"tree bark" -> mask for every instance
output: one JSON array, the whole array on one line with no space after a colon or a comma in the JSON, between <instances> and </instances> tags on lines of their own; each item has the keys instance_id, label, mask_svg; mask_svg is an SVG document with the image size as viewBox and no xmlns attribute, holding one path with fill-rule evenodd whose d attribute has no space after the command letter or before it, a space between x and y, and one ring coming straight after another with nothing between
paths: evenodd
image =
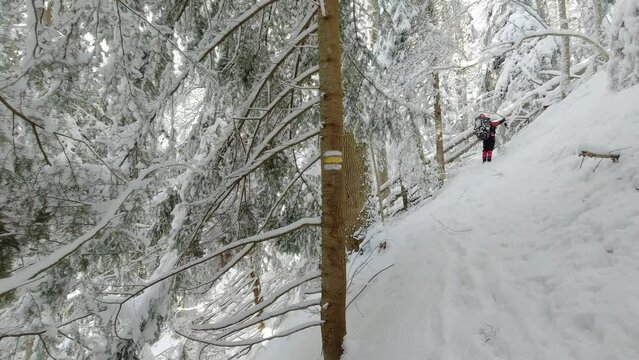
<instances>
[{"instance_id":1,"label":"tree bark","mask_svg":"<svg viewBox=\"0 0 639 360\"><path fill-rule=\"evenodd\" d=\"M435 140L436 150L435 157L438 167L438 182L440 186L442 186L446 177L445 168L443 133L443 128L441 104L440 77L438 72L433 72L432 77L433 92L434 98L433 113L435 129ZM442 16L444 12L443 8L444 4L440 1L433 0L428 3L428 10L432 23L437 27L442 21Z\"/></svg>"},{"instance_id":2,"label":"tree bark","mask_svg":"<svg viewBox=\"0 0 639 360\"><path fill-rule=\"evenodd\" d=\"M547 23L546 10L546 1L544 0L537 0L535 1L536 5L536 9L540 18L545 22Z\"/></svg>"},{"instance_id":3,"label":"tree bark","mask_svg":"<svg viewBox=\"0 0 639 360\"><path fill-rule=\"evenodd\" d=\"M321 329L324 360L339 360L343 352L343 339L346 333L345 314L346 282L345 259L345 224L343 220L344 208L344 175L342 169L343 137L343 95L341 75L341 51L339 21L339 0L324 0L325 15L319 17L318 37L319 43L320 113L322 124L320 136L320 147L322 155L322 245L321 274L322 280L321 313L322 324Z\"/></svg>"},{"instance_id":4,"label":"tree bark","mask_svg":"<svg viewBox=\"0 0 639 360\"><path fill-rule=\"evenodd\" d=\"M371 0L368 2L370 17L371 15L373 25L371 27L370 33L371 43L376 44L379 37L379 29L381 29L382 24L380 8L378 0Z\"/></svg>"},{"instance_id":5,"label":"tree bark","mask_svg":"<svg viewBox=\"0 0 639 360\"><path fill-rule=\"evenodd\" d=\"M426 157L424 152L424 148L423 139L418 126L415 121L412 114L409 114L409 118L412 132L413 139L418 149L418 153L420 160L422 164L421 168L422 170L422 182L426 182L428 178L428 167L429 161Z\"/></svg>"},{"instance_id":6,"label":"tree bark","mask_svg":"<svg viewBox=\"0 0 639 360\"><path fill-rule=\"evenodd\" d=\"M592 0L592 4L595 20L594 28L596 35L597 41L601 42L605 41L604 28L603 30L602 23L605 16L605 5L602 0Z\"/></svg>"},{"instance_id":7,"label":"tree bark","mask_svg":"<svg viewBox=\"0 0 639 360\"><path fill-rule=\"evenodd\" d=\"M436 159L438 164L439 174L439 178L438 178L440 186L443 185L446 176L445 169L443 134L443 126L441 110L440 81L439 75L436 71L433 75L433 89L435 97L434 106L434 118L436 134Z\"/></svg>"},{"instance_id":8,"label":"tree bark","mask_svg":"<svg viewBox=\"0 0 639 360\"><path fill-rule=\"evenodd\" d=\"M255 269L250 272L250 276L252 280L252 290L254 298L254 304L259 305L263 300L262 292L261 287L261 283L256 271ZM262 320L258 325L258 330L261 336L263 336L263 332L265 328L265 324ZM260 310L256 315L257 317L261 316L263 312Z\"/></svg>"},{"instance_id":9,"label":"tree bark","mask_svg":"<svg viewBox=\"0 0 639 360\"><path fill-rule=\"evenodd\" d=\"M379 178L379 185L380 187L384 184L389 180L388 163L387 157L386 148L385 144L381 144L381 146L377 149L372 150L375 155L376 159L376 173ZM381 190L380 196L382 201L390 195L390 191L387 187L387 189Z\"/></svg>"},{"instance_id":10,"label":"tree bark","mask_svg":"<svg viewBox=\"0 0 639 360\"><path fill-rule=\"evenodd\" d=\"M365 208L370 188L366 174L367 174L366 160L367 150L365 144L358 144L355 139L354 135L347 131L344 136L344 167L346 204L345 208L344 219L346 223L346 248L348 252L358 251L360 242L362 242L354 235L358 230L363 227L366 217Z\"/></svg>"},{"instance_id":11,"label":"tree bark","mask_svg":"<svg viewBox=\"0 0 639 360\"><path fill-rule=\"evenodd\" d=\"M387 168L385 162L382 164L378 162L378 158L376 155L376 147L371 135L369 142L369 146L371 157L371 161L375 178L375 192L377 200L378 205L378 209L381 221L384 222L384 210L383 201L387 195L388 191L382 191L381 187L388 179L388 172L383 170ZM385 161L385 154L382 154L384 160Z\"/></svg>"},{"instance_id":12,"label":"tree bark","mask_svg":"<svg viewBox=\"0 0 639 360\"><path fill-rule=\"evenodd\" d=\"M567 95L568 89L568 85L570 77L570 37L564 36L561 41L561 94L563 99ZM558 0L558 8L560 25L560 29L564 30L568 30L568 21L566 9L566 0Z\"/></svg>"}]
</instances>

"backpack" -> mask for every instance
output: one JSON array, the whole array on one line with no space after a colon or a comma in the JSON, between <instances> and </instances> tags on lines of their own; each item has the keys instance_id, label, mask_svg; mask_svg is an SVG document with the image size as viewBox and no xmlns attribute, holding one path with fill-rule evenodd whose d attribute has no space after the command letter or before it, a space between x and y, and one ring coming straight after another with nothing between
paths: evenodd
<instances>
[{"instance_id":1,"label":"backpack","mask_svg":"<svg viewBox=\"0 0 639 360\"><path fill-rule=\"evenodd\" d=\"M476 119L475 117L474 130L474 134L481 140L485 140L489 138L490 134L490 119L486 117L487 118L483 118L477 117Z\"/></svg>"}]
</instances>

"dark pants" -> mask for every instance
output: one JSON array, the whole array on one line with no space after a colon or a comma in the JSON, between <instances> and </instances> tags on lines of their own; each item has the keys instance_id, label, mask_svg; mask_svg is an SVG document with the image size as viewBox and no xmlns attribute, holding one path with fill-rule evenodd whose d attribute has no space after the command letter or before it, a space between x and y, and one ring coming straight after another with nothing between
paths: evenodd
<instances>
[{"instance_id":1,"label":"dark pants","mask_svg":"<svg viewBox=\"0 0 639 360\"><path fill-rule=\"evenodd\" d=\"M485 161L491 162L492 156L492 152L494 148L495 144L495 137L490 137L487 139L483 140L483 145L482 158L483 162L487 162Z\"/></svg>"}]
</instances>

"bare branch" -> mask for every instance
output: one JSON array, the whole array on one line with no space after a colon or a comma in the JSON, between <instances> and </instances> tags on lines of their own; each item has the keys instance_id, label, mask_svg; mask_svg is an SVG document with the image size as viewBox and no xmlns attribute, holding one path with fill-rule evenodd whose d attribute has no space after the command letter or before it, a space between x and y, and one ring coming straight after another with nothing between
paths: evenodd
<instances>
[{"instance_id":1,"label":"bare branch","mask_svg":"<svg viewBox=\"0 0 639 360\"><path fill-rule=\"evenodd\" d=\"M26 336L34 336L41 335L47 332L47 328L43 328L39 329L25 330L19 332L0 332L0 340L4 338L16 338ZM70 324L86 318L97 314L92 312L91 313L87 313L70 319L63 322L51 325L57 329L58 329ZM4 329L0 329L1 331Z\"/></svg>"},{"instance_id":2,"label":"bare branch","mask_svg":"<svg viewBox=\"0 0 639 360\"><path fill-rule=\"evenodd\" d=\"M53 356L45 342L42 336L43 335L37 335L40 340L42 343L46 353L47 353L48 356L55 360L57 360L57 358Z\"/></svg>"},{"instance_id":3,"label":"bare branch","mask_svg":"<svg viewBox=\"0 0 639 360\"><path fill-rule=\"evenodd\" d=\"M11 112L15 115L27 122L31 125L33 132L40 150L43 155L45 162L50 166L52 165L49 160L47 155L43 148L42 144L37 131L37 128L44 129L44 126L37 123L27 117L19 111L11 106L0 94L0 102Z\"/></svg>"},{"instance_id":4,"label":"bare branch","mask_svg":"<svg viewBox=\"0 0 639 360\"><path fill-rule=\"evenodd\" d=\"M272 336L268 337L237 341L233 341L231 342L227 341L209 340L186 334L178 329L175 330L176 333L192 341L198 342L211 345L223 347L236 347L254 345L266 341L278 338L286 337L293 334L312 327L320 326L323 322L318 320L305 323L299 325Z\"/></svg>"},{"instance_id":5,"label":"bare branch","mask_svg":"<svg viewBox=\"0 0 639 360\"><path fill-rule=\"evenodd\" d=\"M221 269L209 280L204 283L198 285L185 290L194 290L199 288L205 286L212 284L233 267L249 253L253 248L256 244L250 244L245 246L242 250L235 254L233 258L227 262L227 264Z\"/></svg>"},{"instance_id":6,"label":"bare branch","mask_svg":"<svg viewBox=\"0 0 639 360\"><path fill-rule=\"evenodd\" d=\"M247 310L212 324L209 324L193 326L191 328L198 331L205 330L219 330L230 327L262 311L267 307L272 304L278 299L293 289L307 282L320 277L321 273L317 272L315 273L309 274L279 289L269 298Z\"/></svg>"},{"instance_id":7,"label":"bare branch","mask_svg":"<svg viewBox=\"0 0 639 360\"><path fill-rule=\"evenodd\" d=\"M217 82L213 76L204 68L199 65L199 61L194 60L187 54L159 29L151 22L147 20L145 16L139 14L127 4L121 0L116 0L117 4L120 4L125 7L134 15L139 18L150 26L161 36L176 50L185 58L191 63L215 82ZM182 11L183 12L186 7L187 1L185 1ZM120 16L119 9L118 10L118 17Z\"/></svg>"},{"instance_id":8,"label":"bare branch","mask_svg":"<svg viewBox=\"0 0 639 360\"><path fill-rule=\"evenodd\" d=\"M230 22L233 24L228 27L213 39L210 43L206 45L206 49L199 56L197 61L202 62L214 49L239 28L248 21L256 14L271 4L278 0L263 0L263 1L256 3L253 7L246 11L241 15Z\"/></svg>"},{"instance_id":9,"label":"bare branch","mask_svg":"<svg viewBox=\"0 0 639 360\"><path fill-rule=\"evenodd\" d=\"M97 153L85 140L75 138L69 135L58 132L53 132L53 134L62 137L78 142L86 146L103 165L118 179L124 182L127 180L124 179L113 170ZM31 125L34 129L38 128L46 131L45 127L37 122L28 117L24 114L15 108L9 103L0 94L0 102L15 116L17 116Z\"/></svg>"},{"instance_id":10,"label":"bare branch","mask_svg":"<svg viewBox=\"0 0 639 360\"><path fill-rule=\"evenodd\" d=\"M227 251L247 245L251 245L273 239L305 227L312 226L317 226L321 224L321 219L318 217L314 218L307 218L301 219L289 225L260 234L251 236L231 243L216 250L212 253L202 258L195 260L159 276L155 279L143 285L119 304L124 304L150 287L195 266L210 260L218 256Z\"/></svg>"},{"instance_id":11,"label":"bare branch","mask_svg":"<svg viewBox=\"0 0 639 360\"><path fill-rule=\"evenodd\" d=\"M346 306L347 309L353 301L357 299L357 298L367 287L372 281L373 279L383 272L390 268L394 266L396 264L392 264L388 266L379 271L371 277L368 281L356 295L350 300Z\"/></svg>"},{"instance_id":12,"label":"bare branch","mask_svg":"<svg viewBox=\"0 0 639 360\"><path fill-rule=\"evenodd\" d=\"M47 165L52 166L44 149L43 148L42 144L35 125L32 125L32 129L37 142L39 148L42 154Z\"/></svg>"},{"instance_id":13,"label":"bare branch","mask_svg":"<svg viewBox=\"0 0 639 360\"><path fill-rule=\"evenodd\" d=\"M279 125L277 126L265 137L260 146L258 146L254 154L249 158L247 162L253 162L260 155L264 152L266 147L276 136L282 132L285 127L289 125L292 121L298 118L313 107L319 103L319 99L316 98L304 104L290 114L285 118L281 120Z\"/></svg>"},{"instance_id":14,"label":"bare branch","mask_svg":"<svg viewBox=\"0 0 639 360\"><path fill-rule=\"evenodd\" d=\"M295 304L270 312L265 313L255 318L243 323L237 324L230 326L223 332L217 336L218 339L222 339L239 331L247 328L251 326L263 323L266 320L286 314L293 311L302 310L311 307L320 305L320 299L306 301Z\"/></svg>"},{"instance_id":15,"label":"bare branch","mask_svg":"<svg viewBox=\"0 0 639 360\"><path fill-rule=\"evenodd\" d=\"M264 220L262 225L258 231L258 233L262 231L267 224L271 217L273 213L280 203L285 197L288 192L296 182L304 173L307 170L320 159L320 155L318 154L301 170L297 174L291 181L284 189L275 203L271 208L267 214Z\"/></svg>"},{"instance_id":16,"label":"bare branch","mask_svg":"<svg viewBox=\"0 0 639 360\"><path fill-rule=\"evenodd\" d=\"M368 78L359 68L355 62L349 54L345 53L358 73L379 93L388 99L397 104L417 113L426 115L431 114L432 110L422 108L418 105L414 104L401 100L381 89L373 80Z\"/></svg>"},{"instance_id":17,"label":"bare branch","mask_svg":"<svg viewBox=\"0 0 639 360\"><path fill-rule=\"evenodd\" d=\"M5 98L0 95L0 102L10 111L15 115L17 116L28 123L33 127L38 127L36 128L44 129L43 125L39 124L27 117L22 113L13 107L7 102Z\"/></svg>"}]
</instances>

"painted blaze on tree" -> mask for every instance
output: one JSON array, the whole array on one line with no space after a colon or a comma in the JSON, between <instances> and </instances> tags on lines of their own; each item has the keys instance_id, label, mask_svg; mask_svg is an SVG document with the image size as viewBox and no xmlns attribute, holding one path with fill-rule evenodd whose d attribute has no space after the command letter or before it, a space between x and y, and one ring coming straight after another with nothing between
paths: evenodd
<instances>
[{"instance_id":1,"label":"painted blaze on tree","mask_svg":"<svg viewBox=\"0 0 639 360\"><path fill-rule=\"evenodd\" d=\"M338 360L341 356L343 339L346 331L345 318L346 277L345 270L345 227L343 207L345 203L344 190L344 175L342 169L342 156L344 149L343 114L343 95L341 73L341 53L338 0L326 0L319 21L319 46L320 64L319 68L320 86L320 113L322 125L321 134L322 174L322 258L321 269L322 281L321 318L323 322L322 329L322 346L325 360Z\"/></svg>"}]
</instances>

